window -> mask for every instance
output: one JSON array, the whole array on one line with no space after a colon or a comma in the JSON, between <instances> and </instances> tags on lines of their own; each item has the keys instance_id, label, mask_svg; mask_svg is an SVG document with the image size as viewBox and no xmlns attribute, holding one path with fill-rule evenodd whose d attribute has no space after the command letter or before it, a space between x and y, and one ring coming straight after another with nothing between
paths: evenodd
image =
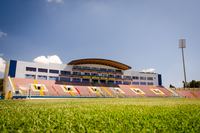
<instances>
[{"instance_id":1,"label":"window","mask_svg":"<svg viewBox=\"0 0 200 133\"><path fill-rule=\"evenodd\" d=\"M101 73L102 72L106 72L108 70L104 68L100 68Z\"/></svg>"},{"instance_id":2,"label":"window","mask_svg":"<svg viewBox=\"0 0 200 133\"><path fill-rule=\"evenodd\" d=\"M116 70L112 69L107 69L108 72L114 72Z\"/></svg>"},{"instance_id":3,"label":"window","mask_svg":"<svg viewBox=\"0 0 200 133\"><path fill-rule=\"evenodd\" d=\"M140 82L140 85L146 85L146 82Z\"/></svg>"},{"instance_id":4,"label":"window","mask_svg":"<svg viewBox=\"0 0 200 133\"><path fill-rule=\"evenodd\" d=\"M59 70L55 70L51 69L50 68L49 73L52 73L59 74Z\"/></svg>"},{"instance_id":5,"label":"window","mask_svg":"<svg viewBox=\"0 0 200 133\"><path fill-rule=\"evenodd\" d=\"M147 80L153 80L153 77L147 77Z\"/></svg>"},{"instance_id":6,"label":"window","mask_svg":"<svg viewBox=\"0 0 200 133\"><path fill-rule=\"evenodd\" d=\"M70 78L60 77L60 81L69 82L71 81Z\"/></svg>"},{"instance_id":7,"label":"window","mask_svg":"<svg viewBox=\"0 0 200 133\"><path fill-rule=\"evenodd\" d=\"M106 78L107 76L107 74L101 74L103 75L101 76Z\"/></svg>"},{"instance_id":8,"label":"window","mask_svg":"<svg viewBox=\"0 0 200 133\"><path fill-rule=\"evenodd\" d=\"M71 75L71 72L69 71L61 71L61 75L66 75L64 76L68 75Z\"/></svg>"},{"instance_id":9,"label":"window","mask_svg":"<svg viewBox=\"0 0 200 133\"><path fill-rule=\"evenodd\" d=\"M38 68L38 72L42 72L47 73L48 71L48 69L40 68Z\"/></svg>"},{"instance_id":10,"label":"window","mask_svg":"<svg viewBox=\"0 0 200 133\"><path fill-rule=\"evenodd\" d=\"M138 80L140 78L137 76L133 76L132 79Z\"/></svg>"},{"instance_id":11,"label":"window","mask_svg":"<svg viewBox=\"0 0 200 133\"><path fill-rule=\"evenodd\" d=\"M99 80L93 79L92 78L92 83L97 84L99 83Z\"/></svg>"},{"instance_id":12,"label":"window","mask_svg":"<svg viewBox=\"0 0 200 133\"><path fill-rule=\"evenodd\" d=\"M36 68L32 67L26 67L26 71L29 71L36 72Z\"/></svg>"},{"instance_id":13,"label":"window","mask_svg":"<svg viewBox=\"0 0 200 133\"><path fill-rule=\"evenodd\" d=\"M81 69L81 66L73 66L73 69Z\"/></svg>"},{"instance_id":14,"label":"window","mask_svg":"<svg viewBox=\"0 0 200 133\"><path fill-rule=\"evenodd\" d=\"M101 70L99 68L93 67L92 66L91 70L97 71Z\"/></svg>"},{"instance_id":15,"label":"window","mask_svg":"<svg viewBox=\"0 0 200 133\"><path fill-rule=\"evenodd\" d=\"M108 80L108 84L114 84L114 81L110 80Z\"/></svg>"},{"instance_id":16,"label":"window","mask_svg":"<svg viewBox=\"0 0 200 133\"><path fill-rule=\"evenodd\" d=\"M116 81L116 84L122 84L122 81Z\"/></svg>"},{"instance_id":17,"label":"window","mask_svg":"<svg viewBox=\"0 0 200 133\"><path fill-rule=\"evenodd\" d=\"M91 73L92 76L98 76L98 74L96 73Z\"/></svg>"},{"instance_id":18,"label":"window","mask_svg":"<svg viewBox=\"0 0 200 133\"><path fill-rule=\"evenodd\" d=\"M42 75L38 75L38 78L37 79L43 80L47 80L47 76Z\"/></svg>"},{"instance_id":19,"label":"window","mask_svg":"<svg viewBox=\"0 0 200 133\"><path fill-rule=\"evenodd\" d=\"M84 73L85 76L90 76L90 73Z\"/></svg>"},{"instance_id":20,"label":"window","mask_svg":"<svg viewBox=\"0 0 200 133\"><path fill-rule=\"evenodd\" d=\"M89 83L91 81L88 79L82 79L82 82L85 83Z\"/></svg>"},{"instance_id":21,"label":"window","mask_svg":"<svg viewBox=\"0 0 200 133\"><path fill-rule=\"evenodd\" d=\"M115 78L117 78L121 79L123 77L120 75L116 75Z\"/></svg>"},{"instance_id":22,"label":"window","mask_svg":"<svg viewBox=\"0 0 200 133\"><path fill-rule=\"evenodd\" d=\"M114 78L114 75L108 75L109 78Z\"/></svg>"},{"instance_id":23,"label":"window","mask_svg":"<svg viewBox=\"0 0 200 133\"><path fill-rule=\"evenodd\" d=\"M81 82L81 79L79 78L73 78L72 81L75 82Z\"/></svg>"},{"instance_id":24,"label":"window","mask_svg":"<svg viewBox=\"0 0 200 133\"><path fill-rule=\"evenodd\" d=\"M146 77L140 77L140 80L146 80Z\"/></svg>"},{"instance_id":25,"label":"window","mask_svg":"<svg viewBox=\"0 0 200 133\"><path fill-rule=\"evenodd\" d=\"M139 85L139 82L132 82L133 85Z\"/></svg>"},{"instance_id":26,"label":"window","mask_svg":"<svg viewBox=\"0 0 200 133\"><path fill-rule=\"evenodd\" d=\"M132 82L128 82L124 81L123 84L126 85L130 85L131 83Z\"/></svg>"},{"instance_id":27,"label":"window","mask_svg":"<svg viewBox=\"0 0 200 133\"><path fill-rule=\"evenodd\" d=\"M73 75L81 75L81 72L73 72Z\"/></svg>"},{"instance_id":28,"label":"window","mask_svg":"<svg viewBox=\"0 0 200 133\"><path fill-rule=\"evenodd\" d=\"M92 68L84 66L81 68L84 70L90 70Z\"/></svg>"},{"instance_id":29,"label":"window","mask_svg":"<svg viewBox=\"0 0 200 133\"><path fill-rule=\"evenodd\" d=\"M106 80L100 80L100 83L105 84L106 84Z\"/></svg>"},{"instance_id":30,"label":"window","mask_svg":"<svg viewBox=\"0 0 200 133\"><path fill-rule=\"evenodd\" d=\"M49 76L49 80L53 80L57 81L58 79L58 77L53 76Z\"/></svg>"},{"instance_id":31,"label":"window","mask_svg":"<svg viewBox=\"0 0 200 133\"><path fill-rule=\"evenodd\" d=\"M120 70L115 70L116 72L121 73L123 72Z\"/></svg>"},{"instance_id":32,"label":"window","mask_svg":"<svg viewBox=\"0 0 200 133\"><path fill-rule=\"evenodd\" d=\"M123 76L124 80L125 79L131 80L131 76Z\"/></svg>"},{"instance_id":33,"label":"window","mask_svg":"<svg viewBox=\"0 0 200 133\"><path fill-rule=\"evenodd\" d=\"M153 82L149 82L146 84L150 85L154 85Z\"/></svg>"},{"instance_id":34,"label":"window","mask_svg":"<svg viewBox=\"0 0 200 133\"><path fill-rule=\"evenodd\" d=\"M30 79L35 79L36 76L34 75L27 74L26 73L25 78Z\"/></svg>"}]
</instances>

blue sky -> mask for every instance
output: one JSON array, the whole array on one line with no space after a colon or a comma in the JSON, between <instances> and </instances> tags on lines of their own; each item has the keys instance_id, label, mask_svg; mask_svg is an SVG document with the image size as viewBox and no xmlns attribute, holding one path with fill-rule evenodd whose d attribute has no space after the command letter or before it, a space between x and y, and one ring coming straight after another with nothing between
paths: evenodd
<instances>
[{"instance_id":1,"label":"blue sky","mask_svg":"<svg viewBox=\"0 0 200 133\"><path fill-rule=\"evenodd\" d=\"M200 64L199 60L200 54L200 14L200 0L0 0L0 32L5 34L0 36L0 52L5 59L15 59L28 61L32 61L35 57L43 55L58 55L65 64L73 59L93 57L91 58L103 58L115 60L122 62L131 66L136 70L140 70L150 68L155 68L157 73L162 73L164 85L167 86L171 83L176 86L180 86L183 79L183 75L181 55L181 51L178 47L178 39L185 38L187 42L187 47L185 50L186 66L187 76L188 80L200 80Z\"/></svg>"}]
</instances>

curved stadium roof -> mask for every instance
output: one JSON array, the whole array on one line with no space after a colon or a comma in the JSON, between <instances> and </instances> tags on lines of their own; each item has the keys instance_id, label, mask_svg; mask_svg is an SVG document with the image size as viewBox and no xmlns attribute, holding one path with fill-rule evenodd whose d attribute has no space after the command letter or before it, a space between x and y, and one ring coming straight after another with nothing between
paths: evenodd
<instances>
[{"instance_id":1,"label":"curved stadium roof","mask_svg":"<svg viewBox=\"0 0 200 133\"><path fill-rule=\"evenodd\" d=\"M73 60L67 64L70 65L74 65L89 64L93 64L104 65L113 67L118 69L125 70L131 69L131 67L122 63L115 61L106 59L94 58L88 58L84 59Z\"/></svg>"}]
</instances>

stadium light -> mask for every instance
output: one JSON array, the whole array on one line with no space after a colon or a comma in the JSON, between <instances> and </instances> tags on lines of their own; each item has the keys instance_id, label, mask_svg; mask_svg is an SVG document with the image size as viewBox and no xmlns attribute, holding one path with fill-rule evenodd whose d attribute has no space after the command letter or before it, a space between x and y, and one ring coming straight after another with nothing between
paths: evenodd
<instances>
[{"instance_id":1,"label":"stadium light","mask_svg":"<svg viewBox=\"0 0 200 133\"><path fill-rule=\"evenodd\" d=\"M180 39L179 42L179 48L183 49L182 50L182 58L183 64L184 78L184 88L185 88L187 83L186 76L185 64L184 53L184 48L186 48L186 40L184 39Z\"/></svg>"}]
</instances>

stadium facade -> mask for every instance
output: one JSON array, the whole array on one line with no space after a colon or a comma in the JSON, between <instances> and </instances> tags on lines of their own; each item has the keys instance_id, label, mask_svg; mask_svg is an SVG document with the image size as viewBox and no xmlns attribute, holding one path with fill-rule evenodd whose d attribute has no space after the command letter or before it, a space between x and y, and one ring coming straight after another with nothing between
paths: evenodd
<instances>
[{"instance_id":1,"label":"stadium facade","mask_svg":"<svg viewBox=\"0 0 200 133\"><path fill-rule=\"evenodd\" d=\"M102 59L80 59L78 60L74 60L70 62L67 64L45 64L30 62L11 60L9 64L8 76L12 78L22 78L42 80L54 80L62 82L83 83L103 84L107 84L111 85L113 84L138 85L152 85L161 86L162 82L161 75L156 73L148 72L143 72L133 71L130 66L126 65L122 63L110 60Z\"/></svg>"},{"instance_id":2,"label":"stadium facade","mask_svg":"<svg viewBox=\"0 0 200 133\"><path fill-rule=\"evenodd\" d=\"M161 74L156 73L152 72L144 72L134 71L130 66L116 61L104 59L94 58L89 58L87 59L82 59L74 60L66 64L46 64L40 63L19 61L15 60L11 60L7 63L5 75L4 86L4 90L5 98L30 97L94 97L122 97L155 96L172 96L172 93L167 89L162 86Z\"/></svg>"}]
</instances>

